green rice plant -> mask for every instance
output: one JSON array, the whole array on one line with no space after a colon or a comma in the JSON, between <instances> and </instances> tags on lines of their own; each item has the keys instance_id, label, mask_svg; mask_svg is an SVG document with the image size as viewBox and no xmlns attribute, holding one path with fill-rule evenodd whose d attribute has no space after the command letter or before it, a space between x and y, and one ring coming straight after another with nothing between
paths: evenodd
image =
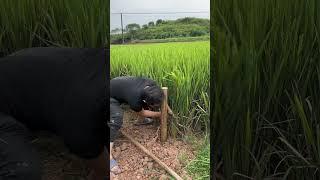
<instances>
[{"instance_id":1,"label":"green rice plant","mask_svg":"<svg viewBox=\"0 0 320 180\"><path fill-rule=\"evenodd\" d=\"M283 1L267 0L256 1L252 0L233 0L227 1L213 0L211 4L212 20L211 28L212 32L212 60L213 84L212 94L213 100L211 108L214 149L221 147L223 163L223 175L228 179L259 179L268 178L273 179L277 178L294 179L320 179L319 169L320 137L319 125L320 105L319 97L320 87L320 36L320 4L317 0L299 1L281 0ZM217 152L214 157L217 159Z\"/></svg>"},{"instance_id":2,"label":"green rice plant","mask_svg":"<svg viewBox=\"0 0 320 180\"><path fill-rule=\"evenodd\" d=\"M210 179L210 145L209 143L205 143L204 147L201 148L197 153L196 158L189 162L189 163L186 168L188 171L193 177L193 179L202 180L206 180Z\"/></svg>"},{"instance_id":3,"label":"green rice plant","mask_svg":"<svg viewBox=\"0 0 320 180\"><path fill-rule=\"evenodd\" d=\"M127 75L148 77L153 79L159 83L159 85L168 87L168 93L169 103L177 117L171 122L171 129L173 133L183 134L191 129L194 130L199 130L203 132L207 132L209 125L209 98L208 94L209 88L209 41L204 42L167 43L155 44L121 45L111 45L110 72L112 78L118 76Z\"/></svg>"},{"instance_id":4,"label":"green rice plant","mask_svg":"<svg viewBox=\"0 0 320 180\"><path fill-rule=\"evenodd\" d=\"M18 49L36 46L57 46L80 47L100 47L107 46L108 42L109 23L109 9L108 7L109 1L101 0L70 0L66 1L62 0L22 0L18 1L2 0L0 8L0 51L6 54Z\"/></svg>"}]
</instances>

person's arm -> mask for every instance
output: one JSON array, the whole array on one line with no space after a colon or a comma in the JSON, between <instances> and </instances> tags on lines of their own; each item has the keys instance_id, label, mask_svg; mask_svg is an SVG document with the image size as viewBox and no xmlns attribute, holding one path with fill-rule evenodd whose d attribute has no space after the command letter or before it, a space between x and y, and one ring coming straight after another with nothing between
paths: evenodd
<instances>
[{"instance_id":1,"label":"person's arm","mask_svg":"<svg viewBox=\"0 0 320 180\"><path fill-rule=\"evenodd\" d=\"M161 112L146 110L147 109L143 109L137 113L139 114L139 115L143 117L156 118L162 117L161 116ZM167 103L168 113L169 115L173 115L173 113L171 109Z\"/></svg>"},{"instance_id":2,"label":"person's arm","mask_svg":"<svg viewBox=\"0 0 320 180\"><path fill-rule=\"evenodd\" d=\"M143 109L139 112L138 113L139 115L145 117L153 118L157 118L161 117L161 112L152 111Z\"/></svg>"},{"instance_id":3,"label":"person's arm","mask_svg":"<svg viewBox=\"0 0 320 180\"><path fill-rule=\"evenodd\" d=\"M86 161L88 166L89 167L91 171L88 177L89 180L102 180L107 177L109 177L109 171L107 168L107 164L109 163L106 157L109 157L105 154L104 150L97 158L89 160Z\"/></svg>"}]
</instances>

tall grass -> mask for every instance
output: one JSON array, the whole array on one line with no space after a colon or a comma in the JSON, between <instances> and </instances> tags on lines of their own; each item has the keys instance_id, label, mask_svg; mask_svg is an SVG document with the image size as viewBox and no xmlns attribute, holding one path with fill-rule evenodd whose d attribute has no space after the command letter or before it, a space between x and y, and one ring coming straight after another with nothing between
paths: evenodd
<instances>
[{"instance_id":1,"label":"tall grass","mask_svg":"<svg viewBox=\"0 0 320 180\"><path fill-rule=\"evenodd\" d=\"M111 46L111 57L110 61L111 65L111 78L122 75L143 76L151 78L158 82L162 86L168 86L169 102L176 116L176 118L171 128L173 135L186 133L189 130L200 130L204 132L207 132L209 125L209 99L208 95L209 87L209 41L205 42L177 43L146 44L140 45L117 45Z\"/></svg>"},{"instance_id":2,"label":"tall grass","mask_svg":"<svg viewBox=\"0 0 320 180\"><path fill-rule=\"evenodd\" d=\"M319 169L320 165L320 130L319 126L320 110L320 33L320 2L315 0L299 1L283 0L279 1L273 0L232 0L228 1L212 0L212 14L213 48L215 49L212 66L214 86L214 90L212 107L215 150L221 145L224 164L223 168L224 174L228 179L260 179L264 178L307 179L320 179Z\"/></svg>"},{"instance_id":3,"label":"tall grass","mask_svg":"<svg viewBox=\"0 0 320 180\"><path fill-rule=\"evenodd\" d=\"M18 49L35 46L58 46L81 47L102 47L108 45L107 34L109 31L109 0L21 0L17 1L9 0L1 0L0 11L0 51L6 54Z\"/></svg>"}]
</instances>

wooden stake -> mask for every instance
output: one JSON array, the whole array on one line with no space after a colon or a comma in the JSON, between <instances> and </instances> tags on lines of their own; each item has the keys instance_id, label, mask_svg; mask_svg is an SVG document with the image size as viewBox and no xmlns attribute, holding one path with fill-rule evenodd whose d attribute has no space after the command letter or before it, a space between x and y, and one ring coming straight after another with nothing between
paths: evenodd
<instances>
[{"instance_id":1,"label":"wooden stake","mask_svg":"<svg viewBox=\"0 0 320 180\"><path fill-rule=\"evenodd\" d=\"M168 98L168 88L166 87L162 87L163 93L164 93L164 97L161 107L161 125L160 138L161 142L166 142L167 140L167 124L168 108L167 104Z\"/></svg>"},{"instance_id":2,"label":"wooden stake","mask_svg":"<svg viewBox=\"0 0 320 180\"><path fill-rule=\"evenodd\" d=\"M152 158L160 165L169 173L178 180L183 180L180 176L164 163L149 151L142 145L138 142L135 140L130 136L122 131L121 131L123 135L127 138L134 144L141 149L141 150Z\"/></svg>"}]
</instances>

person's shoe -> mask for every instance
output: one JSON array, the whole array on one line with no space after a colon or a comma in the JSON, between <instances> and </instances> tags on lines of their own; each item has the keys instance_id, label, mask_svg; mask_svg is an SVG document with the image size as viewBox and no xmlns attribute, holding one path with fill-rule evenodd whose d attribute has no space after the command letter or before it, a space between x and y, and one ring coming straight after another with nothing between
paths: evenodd
<instances>
[{"instance_id":1,"label":"person's shoe","mask_svg":"<svg viewBox=\"0 0 320 180\"><path fill-rule=\"evenodd\" d=\"M144 125L152 124L154 121L152 118L145 118L141 121L139 121L133 124L137 126Z\"/></svg>"},{"instance_id":2,"label":"person's shoe","mask_svg":"<svg viewBox=\"0 0 320 180\"><path fill-rule=\"evenodd\" d=\"M111 159L110 162L110 171L115 174L117 174L121 173L121 169L119 168L118 164L115 159Z\"/></svg>"}]
</instances>

